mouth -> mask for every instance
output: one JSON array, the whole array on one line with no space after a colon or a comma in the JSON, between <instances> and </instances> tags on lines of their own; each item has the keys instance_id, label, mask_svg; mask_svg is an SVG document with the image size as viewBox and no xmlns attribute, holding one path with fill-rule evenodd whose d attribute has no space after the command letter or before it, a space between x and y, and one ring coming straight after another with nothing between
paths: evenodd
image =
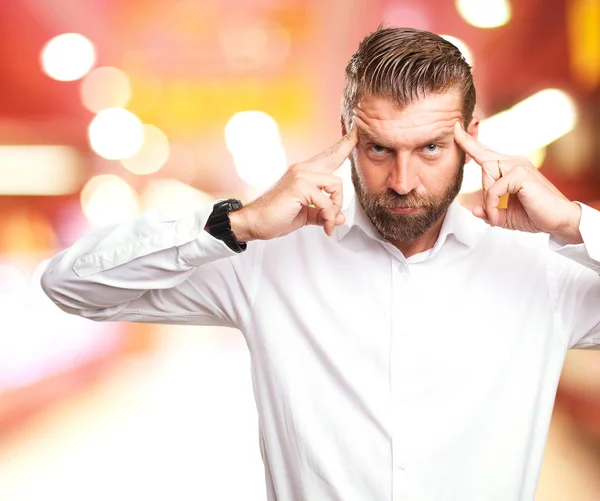
<instances>
[{"instance_id":1,"label":"mouth","mask_svg":"<svg viewBox=\"0 0 600 501\"><path fill-rule=\"evenodd\" d=\"M402 214L407 214L414 213L420 210L422 208L418 207L397 207L393 208L388 209L393 213Z\"/></svg>"}]
</instances>

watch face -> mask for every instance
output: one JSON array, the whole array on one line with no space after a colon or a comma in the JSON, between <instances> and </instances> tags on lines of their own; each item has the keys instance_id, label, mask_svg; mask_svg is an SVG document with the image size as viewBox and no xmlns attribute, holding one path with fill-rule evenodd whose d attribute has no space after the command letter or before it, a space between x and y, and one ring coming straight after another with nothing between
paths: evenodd
<instances>
[{"instance_id":1,"label":"watch face","mask_svg":"<svg viewBox=\"0 0 600 501\"><path fill-rule=\"evenodd\" d=\"M242 203L238 200L232 199L231 201L230 199L230 204L231 210L237 210L241 208L242 207Z\"/></svg>"}]
</instances>

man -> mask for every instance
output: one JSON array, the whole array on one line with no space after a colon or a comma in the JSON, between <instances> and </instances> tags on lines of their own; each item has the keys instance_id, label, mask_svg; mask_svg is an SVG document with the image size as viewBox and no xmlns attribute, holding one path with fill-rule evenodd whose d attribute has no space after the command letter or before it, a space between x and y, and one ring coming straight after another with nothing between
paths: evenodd
<instances>
[{"instance_id":1,"label":"man","mask_svg":"<svg viewBox=\"0 0 600 501\"><path fill-rule=\"evenodd\" d=\"M290 168L278 183L259 198L240 209L235 200L202 207L177 220L149 213L130 223L93 232L53 259L41 281L46 292L63 310L93 319L232 326L242 330L249 347L269 501L474 500L531 501L534 497L558 380L567 348L600 345L600 212L565 199L527 160L495 153L476 142L478 119L472 116L476 96L469 67L455 47L434 34L417 30L389 28L368 35L348 64L342 108L343 139L328 151ZM455 202L467 156L482 165L484 203L471 214ZM343 212L341 181L333 173L349 156L357 196ZM508 208L499 209L499 199L509 192Z\"/></svg>"}]
</instances>

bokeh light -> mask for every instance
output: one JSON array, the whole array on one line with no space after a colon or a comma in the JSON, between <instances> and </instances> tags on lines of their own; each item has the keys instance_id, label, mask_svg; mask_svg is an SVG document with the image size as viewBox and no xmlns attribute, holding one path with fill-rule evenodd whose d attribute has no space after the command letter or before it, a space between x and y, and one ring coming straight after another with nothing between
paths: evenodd
<instances>
[{"instance_id":1,"label":"bokeh light","mask_svg":"<svg viewBox=\"0 0 600 501\"><path fill-rule=\"evenodd\" d=\"M127 158L132 156L139 150L143 143L144 137L144 130L141 121L133 113L121 108L111 108L100 112L94 117L88 129L90 144L93 150L102 157L113 160Z\"/></svg>"},{"instance_id":2,"label":"bokeh light","mask_svg":"<svg viewBox=\"0 0 600 501\"><path fill-rule=\"evenodd\" d=\"M547 148L544 146L531 151L526 153L527 158L531 161L534 166L539 169L543 164L544 160L546 159L547 153Z\"/></svg>"},{"instance_id":3,"label":"bokeh light","mask_svg":"<svg viewBox=\"0 0 600 501\"><path fill-rule=\"evenodd\" d=\"M41 54L41 62L43 70L47 75L54 79L61 81L73 81L81 78L87 74L92 68L96 61L96 54L94 46L90 40L80 34L74 33L65 33L50 40L43 48Z\"/></svg>"},{"instance_id":4,"label":"bokeh light","mask_svg":"<svg viewBox=\"0 0 600 501\"><path fill-rule=\"evenodd\" d=\"M132 156L121 160L122 165L132 172L139 175L144 175L154 173L161 169L168 159L170 150L168 138L159 128L153 125L143 124L143 143L136 153Z\"/></svg>"},{"instance_id":5,"label":"bokeh light","mask_svg":"<svg viewBox=\"0 0 600 501\"><path fill-rule=\"evenodd\" d=\"M191 186L174 179L168 178L163 178L150 181L140 197L141 205L144 210L153 209L158 210L173 217L180 217L190 213L196 209L201 205L213 201L214 197L206 193Z\"/></svg>"},{"instance_id":6,"label":"bokeh light","mask_svg":"<svg viewBox=\"0 0 600 501\"><path fill-rule=\"evenodd\" d=\"M251 186L259 188L265 188L271 185L282 175L286 168L286 154L281 142L277 122L269 115L260 111L246 111L238 113L231 118L225 128L225 137L227 146L232 155L236 170L241 179Z\"/></svg>"},{"instance_id":7,"label":"bokeh light","mask_svg":"<svg viewBox=\"0 0 600 501\"><path fill-rule=\"evenodd\" d=\"M481 141L492 149L508 154L525 155L532 151L547 145L571 131L576 125L578 116L576 107L572 98L562 90L556 89L546 89L536 93L506 110L483 121L480 126L479 135Z\"/></svg>"},{"instance_id":8,"label":"bokeh light","mask_svg":"<svg viewBox=\"0 0 600 501\"><path fill-rule=\"evenodd\" d=\"M116 175L112 174L105 174L96 176L90 179L84 188L81 193L81 204L83 212L92 225L96 227L119 223L127 220L135 216L139 211L139 203L137 193L123 179Z\"/></svg>"},{"instance_id":9,"label":"bokeh light","mask_svg":"<svg viewBox=\"0 0 600 501\"><path fill-rule=\"evenodd\" d=\"M511 3L507 0L456 0L456 7L460 15L467 23L480 28L494 28L504 25L509 22L512 14Z\"/></svg>"},{"instance_id":10,"label":"bokeh light","mask_svg":"<svg viewBox=\"0 0 600 501\"><path fill-rule=\"evenodd\" d=\"M269 115L261 111L245 111L236 114L230 119L225 128L225 137L227 146L230 152L249 150L255 148L256 146L269 145L275 142L280 143L279 129L276 121Z\"/></svg>"},{"instance_id":11,"label":"bokeh light","mask_svg":"<svg viewBox=\"0 0 600 501\"><path fill-rule=\"evenodd\" d=\"M526 156L538 168L542 165L546 155L546 146L572 131L578 121L578 113L573 99L563 91L558 89L545 89L534 94L510 108L482 121L479 127L479 140L493 150L506 154ZM465 167L463 182L461 192L466 193L481 190L481 168L472 160Z\"/></svg>"},{"instance_id":12,"label":"bokeh light","mask_svg":"<svg viewBox=\"0 0 600 501\"><path fill-rule=\"evenodd\" d=\"M94 69L82 80L80 90L82 101L86 108L96 113L109 108L124 108L128 103L131 96L131 88L128 76L122 71L114 67L102 67Z\"/></svg>"},{"instance_id":13,"label":"bokeh light","mask_svg":"<svg viewBox=\"0 0 600 501\"><path fill-rule=\"evenodd\" d=\"M576 104L572 98L565 92L559 89L545 89L533 95L511 108L515 116L521 119L527 118L530 122L529 124L523 122L520 131L523 137L528 136L525 144L531 144L537 147L544 146L573 130L577 122L578 116Z\"/></svg>"},{"instance_id":14,"label":"bokeh light","mask_svg":"<svg viewBox=\"0 0 600 501\"><path fill-rule=\"evenodd\" d=\"M251 186L262 189L267 188L275 183L281 176L284 172L286 167L286 155L283 146L275 144L264 150L259 154L253 154L246 152L232 155L236 170L241 179Z\"/></svg>"},{"instance_id":15,"label":"bokeh light","mask_svg":"<svg viewBox=\"0 0 600 501\"><path fill-rule=\"evenodd\" d=\"M77 149L71 146L63 145L0 145L0 195L63 195L76 192L80 188L84 173L81 156Z\"/></svg>"}]
</instances>

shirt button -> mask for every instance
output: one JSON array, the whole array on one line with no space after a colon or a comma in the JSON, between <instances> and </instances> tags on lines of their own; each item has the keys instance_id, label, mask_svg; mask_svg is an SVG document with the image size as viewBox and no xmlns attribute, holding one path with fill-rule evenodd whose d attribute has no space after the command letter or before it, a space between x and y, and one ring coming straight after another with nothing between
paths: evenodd
<instances>
[{"instance_id":1,"label":"shirt button","mask_svg":"<svg viewBox=\"0 0 600 501\"><path fill-rule=\"evenodd\" d=\"M402 470L406 470L406 465L404 463L400 463L398 464L397 465L397 469Z\"/></svg>"}]
</instances>

